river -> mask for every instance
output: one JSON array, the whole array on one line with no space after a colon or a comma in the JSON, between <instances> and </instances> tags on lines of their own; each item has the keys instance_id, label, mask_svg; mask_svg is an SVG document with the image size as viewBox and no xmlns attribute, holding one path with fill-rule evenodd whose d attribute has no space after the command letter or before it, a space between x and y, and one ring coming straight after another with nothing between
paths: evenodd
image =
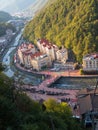
<instances>
[{"instance_id":1,"label":"river","mask_svg":"<svg viewBox=\"0 0 98 130\"><path fill-rule=\"evenodd\" d=\"M11 57L10 56L13 50L17 48L15 47L18 46L19 42L19 40L21 37L23 30L17 35L16 39L15 37L15 42L14 40L12 47L10 47L6 54L3 58L3 64L7 66L7 67L4 72L4 74L5 74L9 77L13 77L14 75L14 73L11 68L10 65L11 61L10 63L11 59L10 60Z\"/></svg>"},{"instance_id":2,"label":"river","mask_svg":"<svg viewBox=\"0 0 98 130\"><path fill-rule=\"evenodd\" d=\"M32 74L34 73L29 72L25 72L21 70L22 71L17 70L15 66L14 66L12 61L14 60L12 59L14 54L16 50L15 50L17 46L21 44L22 41L20 41L21 36L23 31L23 28L22 31L18 34L10 48L7 50L6 50L7 52L3 58L2 63L3 61L3 63L6 67L6 68L3 72L4 74L11 78L15 77L13 78L16 80L17 78L17 81L22 82L25 84L37 85L41 83L42 81L42 75Z\"/></svg>"}]
</instances>

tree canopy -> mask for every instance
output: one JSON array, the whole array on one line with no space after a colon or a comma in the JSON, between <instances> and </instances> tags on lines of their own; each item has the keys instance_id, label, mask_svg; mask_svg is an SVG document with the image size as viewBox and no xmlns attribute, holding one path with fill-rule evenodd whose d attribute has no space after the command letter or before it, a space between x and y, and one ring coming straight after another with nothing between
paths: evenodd
<instances>
[{"instance_id":1,"label":"tree canopy","mask_svg":"<svg viewBox=\"0 0 98 130\"><path fill-rule=\"evenodd\" d=\"M6 34L6 30L9 29L11 29L14 33L16 30L16 29L12 24L8 23L2 23L1 21L0 26L0 36L2 36Z\"/></svg>"},{"instance_id":2,"label":"tree canopy","mask_svg":"<svg viewBox=\"0 0 98 130\"><path fill-rule=\"evenodd\" d=\"M36 101L31 100L24 92L20 91L15 89L15 85L12 79L10 79L4 75L5 74L0 73L0 130L45 130L53 130L51 129L60 130L81 130L80 124L74 119L73 119L71 110L67 103L57 103L54 99L50 99L44 102L45 103L40 103Z\"/></svg>"},{"instance_id":3,"label":"tree canopy","mask_svg":"<svg viewBox=\"0 0 98 130\"><path fill-rule=\"evenodd\" d=\"M45 38L49 40L49 41L58 45L59 46L63 45L67 48L72 49L76 56L77 60L77 61L81 62L82 60L82 58L85 54L98 51L98 0L56 0L50 4L37 15L35 16L33 20L28 23L24 31L24 38L25 38L30 41L35 42L36 39L39 38Z\"/></svg>"}]
</instances>

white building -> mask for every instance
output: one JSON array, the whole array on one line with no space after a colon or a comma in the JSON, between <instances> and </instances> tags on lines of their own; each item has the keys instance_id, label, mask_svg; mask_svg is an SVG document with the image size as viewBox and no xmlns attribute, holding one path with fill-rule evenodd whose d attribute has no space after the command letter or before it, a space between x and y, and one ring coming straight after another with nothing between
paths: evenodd
<instances>
[{"instance_id":1,"label":"white building","mask_svg":"<svg viewBox=\"0 0 98 130\"><path fill-rule=\"evenodd\" d=\"M50 57L53 62L56 58L56 54L55 51L59 48L55 45L48 42L50 41L43 39L42 40L38 40L37 43L37 47L39 48L40 52L45 53L49 56L50 56Z\"/></svg>"},{"instance_id":2,"label":"white building","mask_svg":"<svg viewBox=\"0 0 98 130\"><path fill-rule=\"evenodd\" d=\"M57 60L63 62L61 63L66 63L66 61L68 58L68 53L67 49L63 48L62 49L57 51L56 54L56 56Z\"/></svg>"},{"instance_id":3,"label":"white building","mask_svg":"<svg viewBox=\"0 0 98 130\"><path fill-rule=\"evenodd\" d=\"M90 54L83 57L83 64L82 67L83 65L83 70L86 71L98 71L98 53L93 53L95 54Z\"/></svg>"},{"instance_id":4,"label":"white building","mask_svg":"<svg viewBox=\"0 0 98 130\"><path fill-rule=\"evenodd\" d=\"M30 61L30 54L34 54L36 51L35 46L31 44L27 44L23 43L25 44L21 44L21 46L19 46L18 51L18 55L20 63L21 64L25 65L26 68L27 66L27 68L31 66Z\"/></svg>"},{"instance_id":5,"label":"white building","mask_svg":"<svg viewBox=\"0 0 98 130\"><path fill-rule=\"evenodd\" d=\"M39 40L37 42L37 47L39 48L40 52L46 53L49 57L50 55L51 61L56 61L54 60L61 61L62 63L66 63L66 61L68 58L68 50L66 48L62 47L62 49L60 49L55 45L51 43L47 40L43 39Z\"/></svg>"},{"instance_id":6,"label":"white building","mask_svg":"<svg viewBox=\"0 0 98 130\"><path fill-rule=\"evenodd\" d=\"M39 71L40 70L44 67L50 67L52 64L51 59L47 54L40 52L39 52L35 49L34 45L30 44L22 44L18 49L18 55L20 63L21 64L22 64L27 68L33 67L31 68L35 69Z\"/></svg>"}]
</instances>

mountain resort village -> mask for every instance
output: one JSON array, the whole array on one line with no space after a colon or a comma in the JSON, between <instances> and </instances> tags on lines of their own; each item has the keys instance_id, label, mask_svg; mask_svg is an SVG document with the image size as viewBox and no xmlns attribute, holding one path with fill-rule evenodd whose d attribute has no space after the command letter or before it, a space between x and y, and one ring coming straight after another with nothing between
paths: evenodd
<instances>
[{"instance_id":1,"label":"mountain resort village","mask_svg":"<svg viewBox=\"0 0 98 130\"><path fill-rule=\"evenodd\" d=\"M11 0L9 3L8 0L1 0L0 5L0 130L98 130L98 6L98 0L27 0Z\"/></svg>"}]
</instances>

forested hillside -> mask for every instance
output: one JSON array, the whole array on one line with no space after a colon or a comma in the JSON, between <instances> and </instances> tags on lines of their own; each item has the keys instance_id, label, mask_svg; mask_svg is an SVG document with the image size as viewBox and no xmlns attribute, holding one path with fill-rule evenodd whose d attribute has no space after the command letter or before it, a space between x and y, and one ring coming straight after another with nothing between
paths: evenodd
<instances>
[{"instance_id":1,"label":"forested hillside","mask_svg":"<svg viewBox=\"0 0 98 130\"><path fill-rule=\"evenodd\" d=\"M0 37L6 34L6 30L9 29L13 30L14 33L16 31L15 27L11 24L9 23L5 23L8 21L12 19L12 17L9 13L2 11L0 11Z\"/></svg>"},{"instance_id":2,"label":"forested hillside","mask_svg":"<svg viewBox=\"0 0 98 130\"><path fill-rule=\"evenodd\" d=\"M84 55L88 53L98 51L98 0L55 0L54 3L51 4L44 9L26 26L24 33L24 37L30 41L35 41L35 39L40 38L45 38L61 47L62 43L65 47L72 49L75 54L78 61L82 61L81 60L83 56Z\"/></svg>"},{"instance_id":3,"label":"forested hillside","mask_svg":"<svg viewBox=\"0 0 98 130\"><path fill-rule=\"evenodd\" d=\"M4 23L0 22L0 37L6 34L6 30L9 29L11 29L14 33L16 30L16 29L12 24L8 23Z\"/></svg>"},{"instance_id":4,"label":"forested hillside","mask_svg":"<svg viewBox=\"0 0 98 130\"><path fill-rule=\"evenodd\" d=\"M2 11L0 11L0 22L6 22L11 19L12 19L12 17L9 13Z\"/></svg>"}]
</instances>

